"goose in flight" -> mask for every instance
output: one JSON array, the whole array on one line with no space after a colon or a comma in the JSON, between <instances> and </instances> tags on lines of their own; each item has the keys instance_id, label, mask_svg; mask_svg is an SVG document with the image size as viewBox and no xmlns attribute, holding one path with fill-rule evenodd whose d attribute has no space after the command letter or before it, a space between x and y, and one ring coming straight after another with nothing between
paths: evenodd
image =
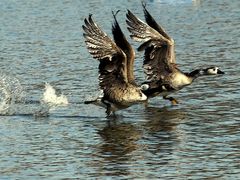
<instances>
[{"instance_id":1,"label":"goose in flight","mask_svg":"<svg viewBox=\"0 0 240 180\"><path fill-rule=\"evenodd\" d=\"M85 104L93 104L102 106L106 108L106 112L108 116L113 113L117 110L126 108L132 105L137 103L146 101L147 97L136 84L133 72L133 64L135 56L135 52L124 36L118 23L116 18L116 14L113 13L114 21L112 28L113 40L104 32L101 29L93 20L90 14L88 18L84 20L85 25L82 26L84 32L83 34L87 48L92 57L99 60L99 84L100 88L103 92L103 96L99 97L95 100L89 101L85 101Z\"/></svg>"},{"instance_id":2,"label":"goose in flight","mask_svg":"<svg viewBox=\"0 0 240 180\"><path fill-rule=\"evenodd\" d=\"M183 72L177 67L175 58L174 41L158 23L154 19L150 14L146 8L146 4L142 4L145 17L146 23L138 18L129 10L126 15L128 28L131 34L130 37L134 40L140 42L144 42L138 47L138 51L145 51L144 54L143 66L146 77L146 81L142 85L142 92L149 98L161 95L165 99L171 100L172 104L177 104L178 102L174 97L168 97L168 95L183 88L184 87L190 85L197 77L206 75L210 75L225 74L217 67L210 67L203 69L197 69L191 72L187 73ZM164 92L163 89L167 89Z\"/></svg>"}]
</instances>

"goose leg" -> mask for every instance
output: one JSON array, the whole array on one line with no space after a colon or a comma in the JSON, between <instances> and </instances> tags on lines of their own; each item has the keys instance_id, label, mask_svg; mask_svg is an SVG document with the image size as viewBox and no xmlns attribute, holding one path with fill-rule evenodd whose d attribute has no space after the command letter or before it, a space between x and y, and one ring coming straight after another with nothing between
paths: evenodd
<instances>
[{"instance_id":1,"label":"goose leg","mask_svg":"<svg viewBox=\"0 0 240 180\"><path fill-rule=\"evenodd\" d=\"M163 100L164 99L171 101L172 105L176 105L180 103L174 98L172 97L163 96Z\"/></svg>"},{"instance_id":2,"label":"goose leg","mask_svg":"<svg viewBox=\"0 0 240 180\"><path fill-rule=\"evenodd\" d=\"M106 111L107 116L110 116L111 112L111 107L108 103Z\"/></svg>"},{"instance_id":3,"label":"goose leg","mask_svg":"<svg viewBox=\"0 0 240 180\"><path fill-rule=\"evenodd\" d=\"M107 102L103 99L101 100L104 105L106 105L106 112L107 116L110 116L111 112L111 104Z\"/></svg>"},{"instance_id":4,"label":"goose leg","mask_svg":"<svg viewBox=\"0 0 240 180\"><path fill-rule=\"evenodd\" d=\"M148 101L147 99L144 103L144 107L147 108L148 106Z\"/></svg>"}]
</instances>

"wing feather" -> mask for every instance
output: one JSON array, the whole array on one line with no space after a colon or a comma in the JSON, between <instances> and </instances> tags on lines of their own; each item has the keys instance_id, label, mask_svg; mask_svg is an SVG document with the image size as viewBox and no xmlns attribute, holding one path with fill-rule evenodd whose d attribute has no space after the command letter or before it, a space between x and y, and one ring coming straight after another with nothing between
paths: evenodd
<instances>
[{"instance_id":1,"label":"wing feather","mask_svg":"<svg viewBox=\"0 0 240 180\"><path fill-rule=\"evenodd\" d=\"M134 40L143 42L137 49L141 51L145 49L143 66L146 77L147 80L151 81L155 80L159 80L164 81L172 73L173 69L173 64L175 61L174 46L174 42L156 22L149 13L144 6L145 15L147 18L147 22L152 24L151 25L147 24L135 16L132 12L128 10L127 17L128 30L131 32L131 36Z\"/></svg>"},{"instance_id":2,"label":"wing feather","mask_svg":"<svg viewBox=\"0 0 240 180\"><path fill-rule=\"evenodd\" d=\"M173 40L171 38L166 32L163 28L163 27L160 26L151 15L146 8L146 3L142 2L143 9L144 13L145 19L148 25L157 31L162 35L169 40Z\"/></svg>"},{"instance_id":3,"label":"wing feather","mask_svg":"<svg viewBox=\"0 0 240 180\"><path fill-rule=\"evenodd\" d=\"M133 84L135 84L135 79L133 71L134 70L133 65L134 67L135 53L135 52L133 48L127 40L120 27L118 22L116 18L116 16L119 11L119 9L116 13L112 12L114 18L114 22L112 26L112 32L114 39L114 40L118 47L120 47L122 51L126 54L127 58L127 71L128 81Z\"/></svg>"},{"instance_id":4,"label":"wing feather","mask_svg":"<svg viewBox=\"0 0 240 180\"><path fill-rule=\"evenodd\" d=\"M154 29L152 28L148 25L139 19L129 10L128 11L127 16L127 20L126 21L128 25L128 29L131 33L130 37L136 41L143 41L145 42L152 39L157 39L163 43L164 44L171 43L169 40L160 34Z\"/></svg>"},{"instance_id":5,"label":"wing feather","mask_svg":"<svg viewBox=\"0 0 240 180\"><path fill-rule=\"evenodd\" d=\"M111 88L114 84L119 83L124 83L128 82L127 76L126 63L127 59L125 54L115 43L112 39L108 37L106 33L102 31L100 27L93 21L92 16L93 15L89 15L88 19L84 20L85 25L82 26L82 27L84 31L83 36L84 36L86 45L89 52L93 57L94 58L99 60L100 61L99 68L99 82L100 88L104 90L105 89Z\"/></svg>"},{"instance_id":6,"label":"wing feather","mask_svg":"<svg viewBox=\"0 0 240 180\"><path fill-rule=\"evenodd\" d=\"M112 56L118 53L120 53L120 49L118 48L117 47L113 41L108 37L106 33L102 31L96 23L92 20L92 16L90 15L89 14L89 18L84 20L85 24L85 25L82 26L85 32L83 35L85 39L85 42L89 51L90 54L95 58L101 60L99 59L109 58L110 61L112 57Z\"/></svg>"}]
</instances>

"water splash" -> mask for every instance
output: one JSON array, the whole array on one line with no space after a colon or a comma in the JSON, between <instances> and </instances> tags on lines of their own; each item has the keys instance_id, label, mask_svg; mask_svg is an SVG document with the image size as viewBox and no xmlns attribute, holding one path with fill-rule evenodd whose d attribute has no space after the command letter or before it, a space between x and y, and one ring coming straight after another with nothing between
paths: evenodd
<instances>
[{"instance_id":1,"label":"water splash","mask_svg":"<svg viewBox=\"0 0 240 180\"><path fill-rule=\"evenodd\" d=\"M25 94L19 80L16 78L10 75L8 75L2 72L0 72L0 114L3 115L9 114L13 114L15 110L13 105L17 102L21 102L25 96Z\"/></svg>"},{"instance_id":2,"label":"water splash","mask_svg":"<svg viewBox=\"0 0 240 180\"><path fill-rule=\"evenodd\" d=\"M0 72L0 115L28 115L36 117L45 117L49 115L50 110L53 110L55 107L60 106L65 106L69 104L67 97L63 94L57 95L56 90L48 83L45 84L45 90L43 93L42 98L38 98L41 100L32 102L33 101L27 101L27 92L25 92L18 79L10 75Z\"/></svg>"},{"instance_id":3,"label":"water splash","mask_svg":"<svg viewBox=\"0 0 240 180\"><path fill-rule=\"evenodd\" d=\"M48 83L46 83L45 86L45 93L44 91L42 101L50 106L57 106L62 105L64 106L69 104L67 97L65 95L61 94L59 96L56 94L56 90Z\"/></svg>"}]
</instances>

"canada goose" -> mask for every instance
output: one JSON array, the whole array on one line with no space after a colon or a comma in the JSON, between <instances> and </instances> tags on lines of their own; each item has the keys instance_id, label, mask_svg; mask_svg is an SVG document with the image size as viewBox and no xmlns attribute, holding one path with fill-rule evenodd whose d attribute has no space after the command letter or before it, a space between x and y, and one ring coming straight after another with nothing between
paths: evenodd
<instances>
[{"instance_id":1,"label":"canada goose","mask_svg":"<svg viewBox=\"0 0 240 180\"><path fill-rule=\"evenodd\" d=\"M88 18L84 20L85 24L82 27L84 31L83 37L84 36L86 45L89 52L94 58L99 60L99 84L100 88L103 92L103 96L99 97L95 100L91 101L85 101L85 105L91 103L102 106L106 107L106 112L108 116L112 113L114 114L115 111L121 109L126 108L134 104L141 102L146 101L147 97L136 84L133 73L133 64L135 53L133 49L124 36L116 19L116 15L113 12L114 22L112 26L112 30L114 41L104 32L100 28L93 20L90 14Z\"/></svg>"},{"instance_id":2,"label":"canada goose","mask_svg":"<svg viewBox=\"0 0 240 180\"><path fill-rule=\"evenodd\" d=\"M174 41L166 32L153 18L147 10L145 4L142 4L146 21L148 23L145 23L134 15L129 9L126 16L127 18L128 29L131 34L131 38L136 41L143 42L138 48L138 51L142 51L145 50L143 65L144 70L146 77L146 82L143 83L142 87L142 91L150 98L160 94L165 99L171 100L172 104L176 104L179 102L172 97L166 97L171 93L179 90L186 86L191 84L197 77L205 75L209 75L224 74L218 67L211 67L204 69L197 69L189 73L185 73L178 69L175 59ZM166 89L163 93L162 90L165 87ZM160 91L158 90L160 87Z\"/></svg>"}]
</instances>

